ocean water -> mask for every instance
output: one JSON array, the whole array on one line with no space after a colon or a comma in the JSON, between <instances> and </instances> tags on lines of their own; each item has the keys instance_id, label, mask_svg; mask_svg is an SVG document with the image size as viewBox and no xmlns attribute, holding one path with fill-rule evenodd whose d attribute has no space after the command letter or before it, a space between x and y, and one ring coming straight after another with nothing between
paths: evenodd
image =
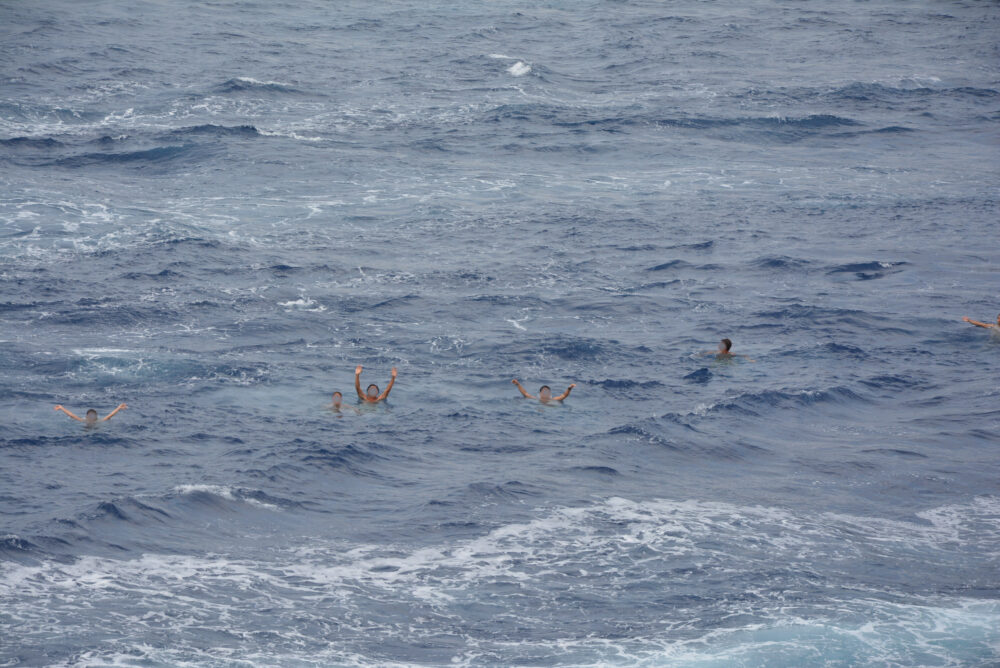
<instances>
[{"instance_id":1,"label":"ocean water","mask_svg":"<svg viewBox=\"0 0 1000 668\"><path fill-rule=\"evenodd\" d=\"M992 322L1000 308L1000 10L995 2L650 2L120 2L0 1L0 666L990 666L1000 662L1000 339L960 318ZM364 385L399 378L386 404L357 407L351 384L359 363ZM577 386L562 406L521 399L510 379L530 388ZM129 408L91 431L52 409L108 412L123 401ZM753 361L706 356L724 336ZM349 399L341 414L326 409L334 389Z\"/></svg>"}]
</instances>

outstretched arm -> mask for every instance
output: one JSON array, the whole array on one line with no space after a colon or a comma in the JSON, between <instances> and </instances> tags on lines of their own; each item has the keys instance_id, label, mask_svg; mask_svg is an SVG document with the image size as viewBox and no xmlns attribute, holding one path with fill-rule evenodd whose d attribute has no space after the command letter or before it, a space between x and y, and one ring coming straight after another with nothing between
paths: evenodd
<instances>
[{"instance_id":1,"label":"outstretched arm","mask_svg":"<svg viewBox=\"0 0 1000 668\"><path fill-rule=\"evenodd\" d=\"M123 409L127 408L127 403L122 403L112 411L112 412L102 419L102 421L106 421L113 417L116 414Z\"/></svg>"},{"instance_id":2,"label":"outstretched arm","mask_svg":"<svg viewBox=\"0 0 1000 668\"><path fill-rule=\"evenodd\" d=\"M962 320L966 322L974 325L979 327L990 328L991 326L990 324L984 323L977 321L971 319L967 317L963 317Z\"/></svg>"},{"instance_id":3,"label":"outstretched arm","mask_svg":"<svg viewBox=\"0 0 1000 668\"><path fill-rule=\"evenodd\" d=\"M749 356L740 354L738 355L743 358L750 362L755 362L755 360L751 359Z\"/></svg>"},{"instance_id":4,"label":"outstretched arm","mask_svg":"<svg viewBox=\"0 0 1000 668\"><path fill-rule=\"evenodd\" d=\"M56 405L53 410L61 411L71 418L78 421L85 422L85 420L77 416L63 407L62 405Z\"/></svg>"},{"instance_id":5,"label":"outstretched arm","mask_svg":"<svg viewBox=\"0 0 1000 668\"><path fill-rule=\"evenodd\" d=\"M556 401L561 401L568 397L575 386L575 383L569 385L565 392L558 396L552 398Z\"/></svg>"},{"instance_id":6,"label":"outstretched arm","mask_svg":"<svg viewBox=\"0 0 1000 668\"><path fill-rule=\"evenodd\" d=\"M533 399L537 398L528 393L519 382L517 379L513 379L511 383L515 384L520 392L525 398Z\"/></svg>"},{"instance_id":7,"label":"outstretched arm","mask_svg":"<svg viewBox=\"0 0 1000 668\"><path fill-rule=\"evenodd\" d=\"M362 370L362 365L357 365L355 372L355 386L356 392L359 398L363 400L367 399L365 395L362 392L360 382L360 377Z\"/></svg>"},{"instance_id":8,"label":"outstretched arm","mask_svg":"<svg viewBox=\"0 0 1000 668\"><path fill-rule=\"evenodd\" d=\"M396 367L391 368L391 378L386 388L378 398L377 401L383 400L387 398L396 380L397 374L398 373ZM360 385L359 390L360 392Z\"/></svg>"}]
</instances>

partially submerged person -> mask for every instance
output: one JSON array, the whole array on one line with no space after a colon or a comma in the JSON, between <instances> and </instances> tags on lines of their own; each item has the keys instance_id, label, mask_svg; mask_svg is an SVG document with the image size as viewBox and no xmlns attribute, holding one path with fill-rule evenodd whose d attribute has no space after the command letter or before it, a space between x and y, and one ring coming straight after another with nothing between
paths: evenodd
<instances>
[{"instance_id":1,"label":"partially submerged person","mask_svg":"<svg viewBox=\"0 0 1000 668\"><path fill-rule=\"evenodd\" d=\"M720 342L717 350L704 352L703 355L715 355L717 359L723 360L726 359L730 359L735 356L742 357L753 363L754 360L745 355L733 353L731 352L732 342L729 338L723 338Z\"/></svg>"},{"instance_id":2,"label":"partially submerged person","mask_svg":"<svg viewBox=\"0 0 1000 668\"><path fill-rule=\"evenodd\" d=\"M388 396L394 384L397 377L397 370L395 366L391 370L391 378L384 392L379 393L379 387L375 384L370 384L363 393L361 389L360 378L363 366L358 364L355 371L355 387L358 397L363 401L367 403L376 403L385 400Z\"/></svg>"},{"instance_id":3,"label":"partially submerged person","mask_svg":"<svg viewBox=\"0 0 1000 668\"><path fill-rule=\"evenodd\" d=\"M341 410L342 402L342 393L336 390L332 395L332 402L330 407L332 410L339 411Z\"/></svg>"},{"instance_id":4,"label":"partially submerged person","mask_svg":"<svg viewBox=\"0 0 1000 668\"><path fill-rule=\"evenodd\" d=\"M972 324L976 326L985 328L990 329L1000 330L1000 314L997 317L997 322L994 324L990 324L977 321L973 320L968 317L964 317L961 319L965 322Z\"/></svg>"},{"instance_id":5,"label":"partially submerged person","mask_svg":"<svg viewBox=\"0 0 1000 668\"><path fill-rule=\"evenodd\" d=\"M518 389L525 398L536 399L543 403L548 403L552 401L562 401L568 397L575 386L575 383L569 385L565 392L558 396L553 397L549 386L542 386L539 390L539 395L536 397L527 392L517 379L513 379L512 382Z\"/></svg>"},{"instance_id":6,"label":"partially submerged person","mask_svg":"<svg viewBox=\"0 0 1000 668\"><path fill-rule=\"evenodd\" d=\"M94 427L99 421L103 422L109 420L120 411L128 407L126 403L122 403L105 417L99 420L97 411L93 409L89 409L85 414L85 418L81 418L66 409L61 405L56 405L53 410L61 411L71 418L78 421L85 423L87 427Z\"/></svg>"},{"instance_id":7,"label":"partially submerged person","mask_svg":"<svg viewBox=\"0 0 1000 668\"><path fill-rule=\"evenodd\" d=\"M331 403L328 407L332 412L340 414L345 408L354 411L356 414L357 410L352 406L344 406L342 393L336 390L332 395Z\"/></svg>"}]
</instances>

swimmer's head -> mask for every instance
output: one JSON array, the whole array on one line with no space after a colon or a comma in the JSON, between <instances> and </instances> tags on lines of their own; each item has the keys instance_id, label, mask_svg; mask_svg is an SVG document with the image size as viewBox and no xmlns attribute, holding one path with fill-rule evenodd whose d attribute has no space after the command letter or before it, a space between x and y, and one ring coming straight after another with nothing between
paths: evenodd
<instances>
[{"instance_id":1,"label":"swimmer's head","mask_svg":"<svg viewBox=\"0 0 1000 668\"><path fill-rule=\"evenodd\" d=\"M342 393L336 390L332 395L332 404L336 407L340 406L342 402Z\"/></svg>"},{"instance_id":2,"label":"swimmer's head","mask_svg":"<svg viewBox=\"0 0 1000 668\"><path fill-rule=\"evenodd\" d=\"M539 398L544 401L550 400L551 396L551 391L550 387L546 385L547 386L542 386L539 390Z\"/></svg>"},{"instance_id":3,"label":"swimmer's head","mask_svg":"<svg viewBox=\"0 0 1000 668\"><path fill-rule=\"evenodd\" d=\"M379 395L379 387L375 384L370 384L366 390L367 395L369 399L376 399Z\"/></svg>"},{"instance_id":4,"label":"swimmer's head","mask_svg":"<svg viewBox=\"0 0 1000 668\"><path fill-rule=\"evenodd\" d=\"M731 348L732 344L731 339L725 338L721 340L719 347L720 352L728 353Z\"/></svg>"},{"instance_id":5,"label":"swimmer's head","mask_svg":"<svg viewBox=\"0 0 1000 668\"><path fill-rule=\"evenodd\" d=\"M94 409L89 409L86 413L85 417L88 424L92 424L97 422L98 418L98 412Z\"/></svg>"}]
</instances>

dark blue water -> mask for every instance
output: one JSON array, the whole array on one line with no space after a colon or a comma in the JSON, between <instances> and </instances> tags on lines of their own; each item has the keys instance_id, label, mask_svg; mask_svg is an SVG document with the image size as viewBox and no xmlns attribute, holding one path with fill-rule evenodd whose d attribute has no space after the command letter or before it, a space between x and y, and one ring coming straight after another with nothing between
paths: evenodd
<instances>
[{"instance_id":1,"label":"dark blue water","mask_svg":"<svg viewBox=\"0 0 1000 668\"><path fill-rule=\"evenodd\" d=\"M0 2L0 665L269 666L391 665L546 666L987 666L1000 662L1000 339L960 318L992 322L1000 308L1000 74L1000 10L991 2L635 2L566 3ZM352 370L360 363L364 385L400 377L385 405L355 407ZM529 388L577 386L562 406L522 400L510 380ZM52 410L108 412L123 401L129 407L93 431ZM747 359L704 356L727 336ZM342 414L325 410L334 389L350 398Z\"/></svg>"}]
</instances>

